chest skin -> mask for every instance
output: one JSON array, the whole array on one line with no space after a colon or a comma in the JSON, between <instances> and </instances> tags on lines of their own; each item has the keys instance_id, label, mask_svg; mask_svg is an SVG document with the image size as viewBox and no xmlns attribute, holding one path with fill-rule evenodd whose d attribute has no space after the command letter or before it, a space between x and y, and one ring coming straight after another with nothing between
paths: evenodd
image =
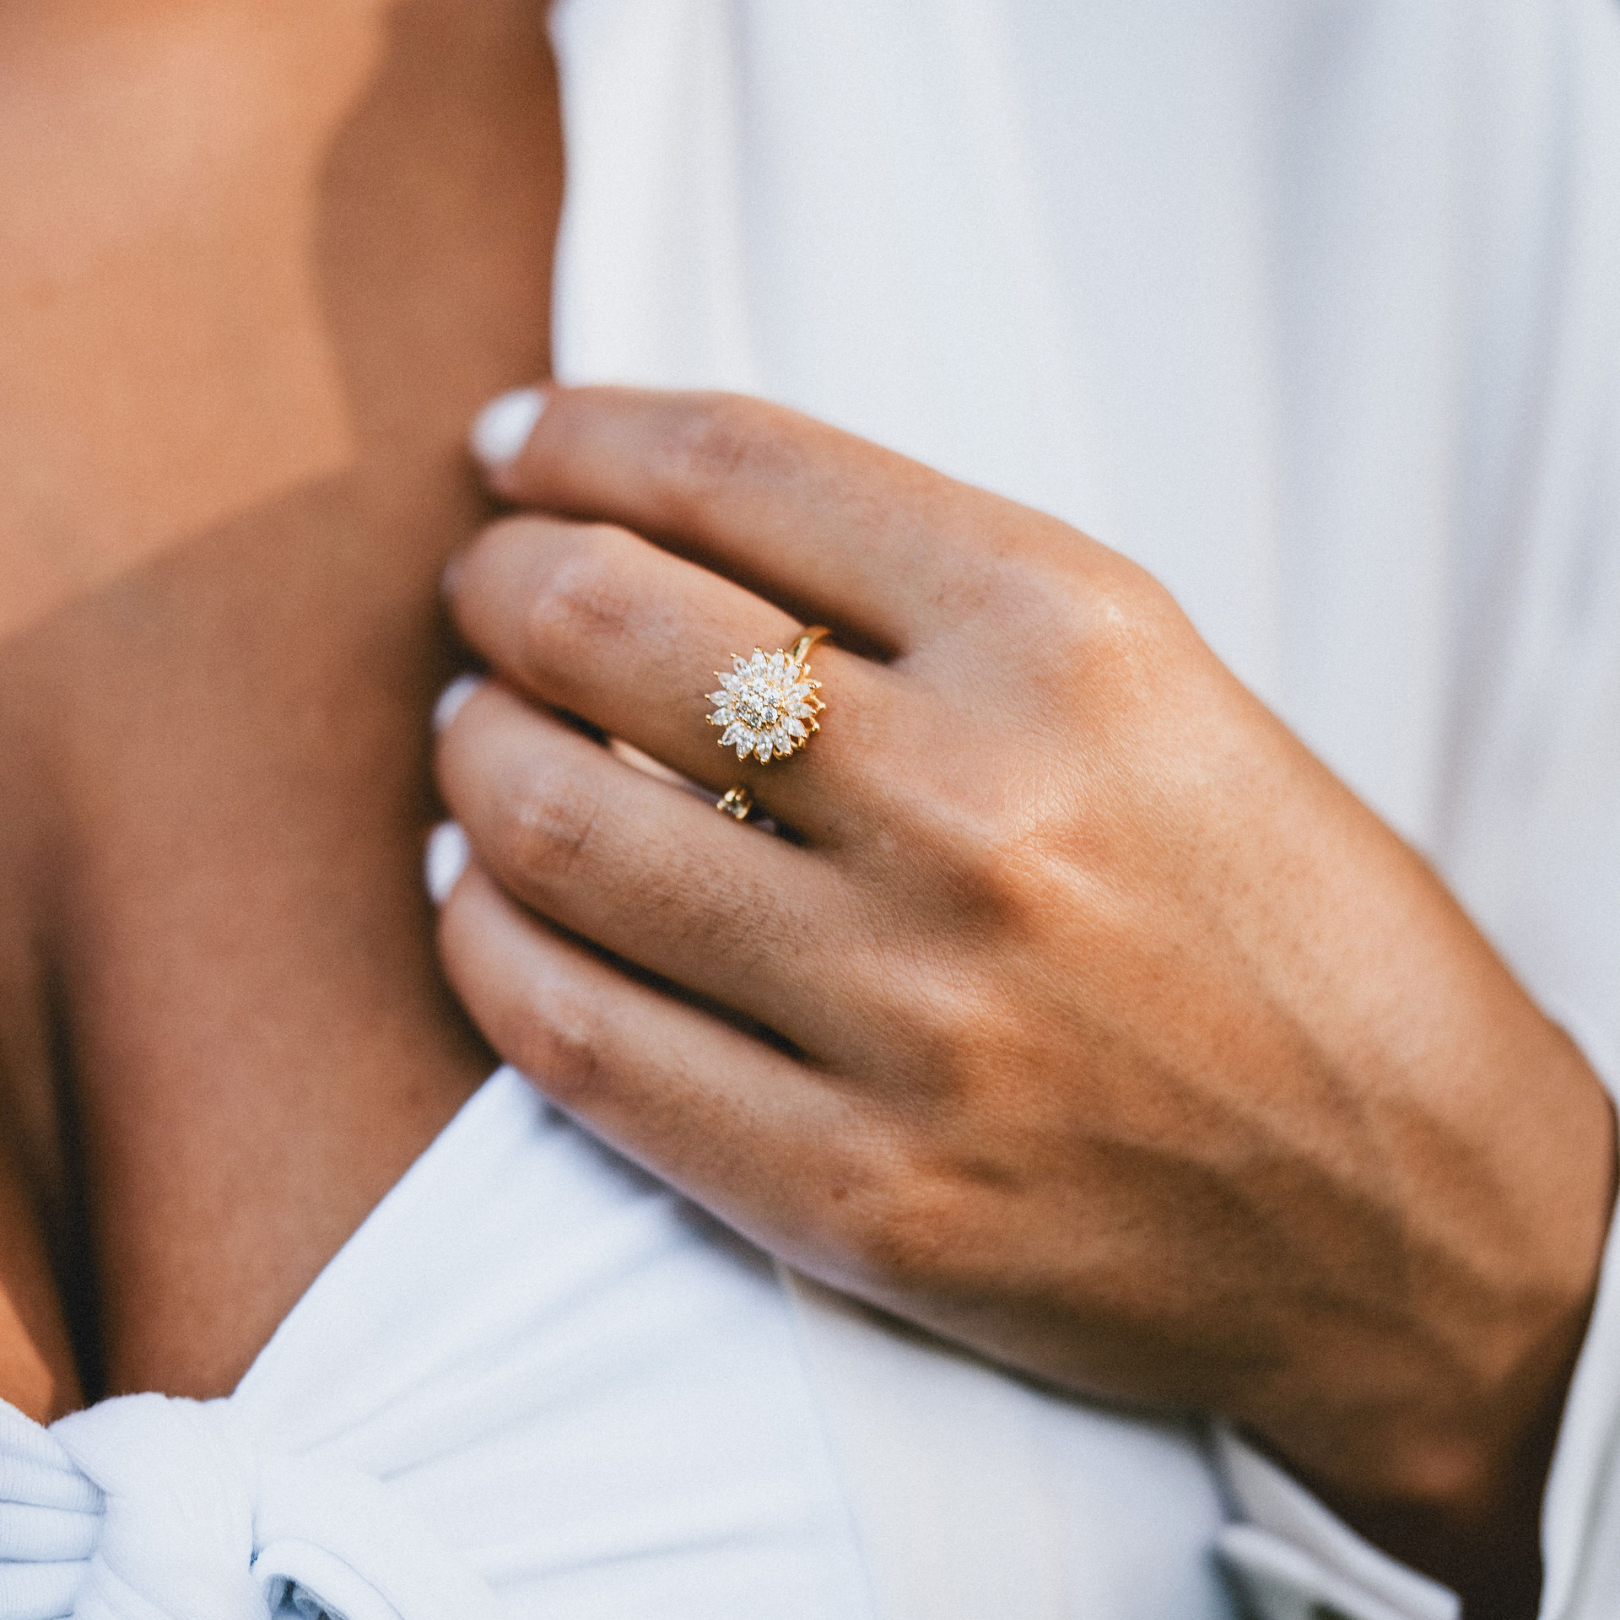
<instances>
[{"instance_id":1,"label":"chest skin","mask_svg":"<svg viewBox=\"0 0 1620 1620\"><path fill-rule=\"evenodd\" d=\"M488 515L462 451L467 420L489 394L548 373L550 266L562 185L561 132L543 6L506 0L471 8L447 0L0 5L0 569L0 1122L20 1192L3 1231L42 1229L68 1303L87 1396L145 1388L200 1397L227 1392L315 1275L492 1066L440 983L419 875L422 836L436 814L427 769L427 711L454 664L436 594L444 557Z\"/></svg>"}]
</instances>

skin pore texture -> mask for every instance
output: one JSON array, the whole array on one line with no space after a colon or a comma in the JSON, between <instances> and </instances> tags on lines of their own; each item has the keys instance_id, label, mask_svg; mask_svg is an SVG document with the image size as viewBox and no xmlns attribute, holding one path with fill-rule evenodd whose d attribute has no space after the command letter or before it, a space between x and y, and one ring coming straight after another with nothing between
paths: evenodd
<instances>
[{"instance_id":1,"label":"skin pore texture","mask_svg":"<svg viewBox=\"0 0 1620 1620\"><path fill-rule=\"evenodd\" d=\"M490 393L548 368L549 274L562 177L561 133L542 7L519 0L166 0L0 4L0 661L0 1394L42 1419L104 1394L145 1388L200 1397L228 1392L307 1285L487 1073L492 1062L441 986L419 874L423 832L436 816L428 772L427 710L453 665L436 586L444 557L488 512L463 452L466 421Z\"/></svg>"}]
</instances>

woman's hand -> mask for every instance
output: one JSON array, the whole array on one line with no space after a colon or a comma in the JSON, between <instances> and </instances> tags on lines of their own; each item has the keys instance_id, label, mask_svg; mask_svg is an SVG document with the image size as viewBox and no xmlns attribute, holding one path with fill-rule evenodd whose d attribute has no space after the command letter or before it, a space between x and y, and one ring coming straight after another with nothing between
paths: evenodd
<instances>
[{"instance_id":1,"label":"woman's hand","mask_svg":"<svg viewBox=\"0 0 1620 1620\"><path fill-rule=\"evenodd\" d=\"M1592 1292L1611 1196L1612 1127L1603 1092L1569 1041L1531 1003L1427 866L1322 766L1211 654L1165 591L1138 568L1070 527L791 413L740 398L556 389L520 455L492 475L501 495L547 513L500 520L454 563L446 586L456 625L495 673L441 735L439 782L476 855L442 913L441 946L452 981L493 1044L592 1129L803 1270L1016 1366L1087 1392L1227 1413L1342 1500L1486 1513L1501 1499L1516 1451L1560 1392ZM706 697L733 654L787 647L811 620L835 627L811 658L827 709L804 750L764 766L717 745ZM718 794L740 783L789 837L762 834L605 750L561 714L622 740Z\"/></svg>"}]
</instances>

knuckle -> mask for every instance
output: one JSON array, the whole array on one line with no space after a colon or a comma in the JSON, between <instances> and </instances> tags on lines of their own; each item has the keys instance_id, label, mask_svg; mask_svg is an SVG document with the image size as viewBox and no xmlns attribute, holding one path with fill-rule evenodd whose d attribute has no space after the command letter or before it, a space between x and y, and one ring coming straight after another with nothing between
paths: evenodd
<instances>
[{"instance_id":1,"label":"knuckle","mask_svg":"<svg viewBox=\"0 0 1620 1620\"><path fill-rule=\"evenodd\" d=\"M1059 878L1052 859L1053 819L1060 813L1037 784L1026 784L1014 803L954 802L939 792L893 825L905 827L905 836L888 855L890 864L903 864L913 875L907 886L917 893L916 873L927 872L924 903L956 940L971 945L1005 943L1009 927L1051 908L1051 887ZM968 1002L959 999L926 997L912 1004L913 1014L940 1027L941 1039L972 1033Z\"/></svg>"},{"instance_id":2,"label":"knuckle","mask_svg":"<svg viewBox=\"0 0 1620 1620\"><path fill-rule=\"evenodd\" d=\"M674 411L653 455L653 476L664 502L679 512L702 504L715 490L735 481L743 473L774 462L782 455L780 436L770 432L771 411L759 402L728 394L707 394L684 402Z\"/></svg>"},{"instance_id":3,"label":"knuckle","mask_svg":"<svg viewBox=\"0 0 1620 1620\"><path fill-rule=\"evenodd\" d=\"M548 985L516 1014L517 1027L494 1032L497 1049L522 1054L520 1067L560 1106L573 1110L585 1108L600 1090L604 1069L600 1019L591 1001L574 986Z\"/></svg>"},{"instance_id":4,"label":"knuckle","mask_svg":"<svg viewBox=\"0 0 1620 1620\"><path fill-rule=\"evenodd\" d=\"M1048 841L1030 806L1020 818L1001 818L996 824L956 839L951 868L954 889L962 901L964 913L994 927L998 940L1023 933L1026 923L1051 912L1055 876L1046 847Z\"/></svg>"},{"instance_id":5,"label":"knuckle","mask_svg":"<svg viewBox=\"0 0 1620 1620\"><path fill-rule=\"evenodd\" d=\"M858 1174L850 1178L839 1207L839 1245L861 1282L898 1293L937 1293L950 1287L960 1228L959 1200L945 1178L887 1143L870 1150Z\"/></svg>"},{"instance_id":6,"label":"knuckle","mask_svg":"<svg viewBox=\"0 0 1620 1620\"><path fill-rule=\"evenodd\" d=\"M1096 545L1066 553L1056 547L1042 549L1037 555L1016 557L1003 564L997 598L1003 610L1019 622L1028 653L1021 666L1046 691L1059 681L1059 691L1080 675L1088 662L1140 647L1161 636L1177 611L1169 592L1146 570L1121 555Z\"/></svg>"},{"instance_id":7,"label":"knuckle","mask_svg":"<svg viewBox=\"0 0 1620 1620\"><path fill-rule=\"evenodd\" d=\"M935 1012L896 1011L894 1028L885 1033L900 1044L888 1049L906 1054L896 1067L913 1080L891 1078L888 1094L879 1110L862 1106L839 1139L827 1212L833 1226L829 1247L842 1256L854 1279L872 1286L939 1298L958 1294L972 1282L973 1240L1005 1189L995 1161L993 1107L983 1090L982 1075L993 1072L995 1032L981 1019L947 1011L949 997L940 997Z\"/></svg>"},{"instance_id":8,"label":"knuckle","mask_svg":"<svg viewBox=\"0 0 1620 1620\"><path fill-rule=\"evenodd\" d=\"M623 535L607 525L582 528L554 560L533 593L523 617L521 633L522 653L528 674L548 682L564 676L593 645L620 638L631 629L636 605L627 570L622 565Z\"/></svg>"},{"instance_id":9,"label":"knuckle","mask_svg":"<svg viewBox=\"0 0 1620 1620\"><path fill-rule=\"evenodd\" d=\"M504 878L517 884L531 896L548 894L567 878L588 850L601 806L600 799L575 778L541 764L534 764L515 774L500 794L495 809L491 839L491 857Z\"/></svg>"},{"instance_id":10,"label":"knuckle","mask_svg":"<svg viewBox=\"0 0 1620 1620\"><path fill-rule=\"evenodd\" d=\"M1075 629L1078 653L1090 673L1113 668L1122 673L1140 673L1147 663L1157 658L1173 621L1180 616L1168 591L1146 571L1119 557L1094 572L1081 599L1081 609Z\"/></svg>"}]
</instances>

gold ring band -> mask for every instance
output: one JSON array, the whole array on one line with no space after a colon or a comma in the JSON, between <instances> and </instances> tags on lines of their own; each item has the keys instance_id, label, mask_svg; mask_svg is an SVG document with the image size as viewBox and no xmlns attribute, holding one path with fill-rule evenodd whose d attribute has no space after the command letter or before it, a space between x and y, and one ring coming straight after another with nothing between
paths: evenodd
<instances>
[{"instance_id":1,"label":"gold ring band","mask_svg":"<svg viewBox=\"0 0 1620 1620\"><path fill-rule=\"evenodd\" d=\"M714 707L706 722L722 729L719 745L733 747L739 761L751 755L762 764L802 749L819 726L816 716L827 707L817 694L822 684L810 678L809 654L815 645L831 633L824 625L805 628L790 648L767 653L757 646L750 658L734 655L732 673L715 672L721 688L707 695Z\"/></svg>"},{"instance_id":2,"label":"gold ring band","mask_svg":"<svg viewBox=\"0 0 1620 1620\"><path fill-rule=\"evenodd\" d=\"M810 651L818 642L829 637L831 633L827 626L810 626L800 635L786 655L788 660L798 665L807 667L807 658Z\"/></svg>"}]
</instances>

